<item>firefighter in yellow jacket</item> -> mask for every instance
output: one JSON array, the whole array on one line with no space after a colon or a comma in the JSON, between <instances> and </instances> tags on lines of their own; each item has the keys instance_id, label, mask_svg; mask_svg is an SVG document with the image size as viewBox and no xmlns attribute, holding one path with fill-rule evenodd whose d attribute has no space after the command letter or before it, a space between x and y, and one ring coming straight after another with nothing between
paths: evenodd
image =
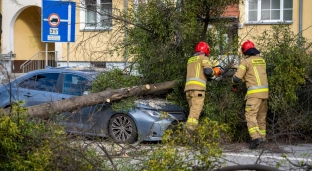
<instances>
[{"instance_id":1,"label":"firefighter in yellow jacket","mask_svg":"<svg viewBox=\"0 0 312 171\"><path fill-rule=\"evenodd\" d=\"M242 81L245 82L247 89L247 93L245 97L246 103L245 109L245 113L249 135L250 135L252 140L250 146L251 150L257 148L260 144L266 140L266 119L268 107L268 102L269 91L267 78L266 67L266 63L264 59L259 56L260 52L256 49L254 43L248 40L243 43L241 49L244 56L239 65L236 72L232 78L233 86L233 90L236 91L237 89L237 84Z\"/></svg>"},{"instance_id":2,"label":"firefighter in yellow jacket","mask_svg":"<svg viewBox=\"0 0 312 171\"><path fill-rule=\"evenodd\" d=\"M184 91L185 91L190 110L189 111L189 115L187 121L187 128L193 130L195 129L198 124L198 120L204 104L205 95L206 87L206 83L208 79L213 79L219 76L223 72L222 68L216 67L212 67L209 58L207 57L210 53L210 49L209 45L205 42L200 41L195 48L195 54L188 59L187 68L186 82Z\"/></svg>"}]
</instances>

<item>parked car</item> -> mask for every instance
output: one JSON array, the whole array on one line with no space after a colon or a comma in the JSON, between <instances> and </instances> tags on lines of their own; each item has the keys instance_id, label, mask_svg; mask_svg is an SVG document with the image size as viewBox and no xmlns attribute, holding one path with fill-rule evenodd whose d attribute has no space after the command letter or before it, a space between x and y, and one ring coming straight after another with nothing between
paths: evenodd
<instances>
[{"instance_id":1,"label":"parked car","mask_svg":"<svg viewBox=\"0 0 312 171\"><path fill-rule=\"evenodd\" d=\"M57 122L65 127L66 132L70 133L106 137L111 137L113 141L120 143L131 143L139 139L146 141L160 141L165 131L180 122L186 120L186 116L184 110L180 107L170 103L162 99L137 99L135 108L128 111L121 112L113 111L111 107L111 103L105 103L83 108L75 112L65 112L57 117L62 119ZM25 101L24 107L36 105L43 103L67 99L73 96L81 96L86 92L92 81L96 79L98 72L90 71L83 71L60 68L46 68L48 69L37 70L27 73L4 85L0 86L0 107L4 108L10 106L10 93L12 101Z\"/></svg>"}]
</instances>

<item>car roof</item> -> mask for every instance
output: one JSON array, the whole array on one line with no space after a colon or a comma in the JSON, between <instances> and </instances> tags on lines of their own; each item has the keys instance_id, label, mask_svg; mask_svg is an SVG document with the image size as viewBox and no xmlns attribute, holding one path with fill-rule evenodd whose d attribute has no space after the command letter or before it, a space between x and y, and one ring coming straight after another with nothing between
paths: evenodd
<instances>
[{"instance_id":1,"label":"car roof","mask_svg":"<svg viewBox=\"0 0 312 171\"><path fill-rule=\"evenodd\" d=\"M79 72L83 72L85 73L90 72L95 73L101 71L93 68L87 67L52 67L48 66L44 69L42 70L60 70L62 72L66 71L69 72L67 71Z\"/></svg>"},{"instance_id":2,"label":"car roof","mask_svg":"<svg viewBox=\"0 0 312 171\"><path fill-rule=\"evenodd\" d=\"M90 69L81 69L70 67L47 67L44 69L40 69L31 71L27 73L28 76L28 74L45 73L73 73L80 74L88 76L92 78L95 78L100 72L96 70Z\"/></svg>"}]
</instances>

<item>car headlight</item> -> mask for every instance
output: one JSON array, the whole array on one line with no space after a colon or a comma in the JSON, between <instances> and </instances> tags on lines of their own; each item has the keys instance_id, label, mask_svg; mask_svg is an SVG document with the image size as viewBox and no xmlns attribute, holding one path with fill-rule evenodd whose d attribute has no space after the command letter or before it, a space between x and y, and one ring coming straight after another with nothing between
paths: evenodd
<instances>
[{"instance_id":1,"label":"car headlight","mask_svg":"<svg viewBox=\"0 0 312 171\"><path fill-rule=\"evenodd\" d=\"M153 110L144 109L140 109L141 111L153 117L160 118L165 119L163 118L168 118L169 116L167 112L162 112L161 110L161 112Z\"/></svg>"}]
</instances>

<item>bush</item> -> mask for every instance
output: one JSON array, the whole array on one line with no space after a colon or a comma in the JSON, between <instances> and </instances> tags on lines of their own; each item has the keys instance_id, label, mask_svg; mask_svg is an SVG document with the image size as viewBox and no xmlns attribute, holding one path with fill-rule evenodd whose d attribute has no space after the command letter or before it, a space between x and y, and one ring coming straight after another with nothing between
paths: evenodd
<instances>
[{"instance_id":1,"label":"bush","mask_svg":"<svg viewBox=\"0 0 312 171\"><path fill-rule=\"evenodd\" d=\"M260 37L255 38L257 43L257 47L260 47L261 54L267 62L267 70L269 82L270 95L268 119L268 132L271 138L283 138L289 140L300 138L309 139L306 135L311 129L311 125L308 121L312 119L311 113L311 109L309 97L312 91L311 86L311 82L306 82L306 77L311 76L311 55L307 51L312 45L304 38L300 38L299 35L295 35L290 29L288 25L275 25L269 30L264 31Z\"/></svg>"},{"instance_id":2,"label":"bush","mask_svg":"<svg viewBox=\"0 0 312 171\"><path fill-rule=\"evenodd\" d=\"M15 170L17 171L22 170L36 170L40 171L59 170L93 170L96 165L91 162L96 162L98 157L96 155L93 150L82 148L84 150L78 150L80 145L74 145L66 136L62 128L53 122L34 119L29 117L26 109L19 106L20 103L12 107L12 113L9 115L1 113L0 118L0 170L6 171Z\"/></svg>"},{"instance_id":3,"label":"bush","mask_svg":"<svg viewBox=\"0 0 312 171\"><path fill-rule=\"evenodd\" d=\"M222 154L222 148L219 142L223 142L229 139L228 135L229 127L224 124L220 124L217 122L204 118L199 124L195 131L192 131L185 129L184 125L179 125L178 129L174 133L172 130L168 130L165 135L163 139L163 143L162 147L156 150L150 154L145 164L144 169L153 171L162 170L210 170L215 167L219 164L219 160Z\"/></svg>"}]
</instances>

